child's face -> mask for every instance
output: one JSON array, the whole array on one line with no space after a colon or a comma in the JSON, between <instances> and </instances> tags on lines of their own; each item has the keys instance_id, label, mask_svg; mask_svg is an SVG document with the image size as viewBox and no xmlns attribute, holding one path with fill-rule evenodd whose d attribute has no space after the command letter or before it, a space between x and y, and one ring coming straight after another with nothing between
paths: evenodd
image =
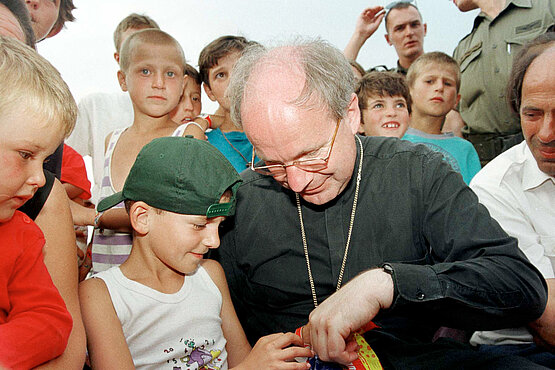
<instances>
[{"instance_id":1,"label":"child's face","mask_svg":"<svg viewBox=\"0 0 555 370\"><path fill-rule=\"evenodd\" d=\"M366 136L379 136L396 137L401 138L407 130L409 123L409 115L406 101L404 97L397 95L395 96L373 96L369 98L366 105L368 107L362 110L362 120L361 125Z\"/></svg>"},{"instance_id":2,"label":"child's face","mask_svg":"<svg viewBox=\"0 0 555 370\"><path fill-rule=\"evenodd\" d=\"M200 114L202 108L201 99L201 89L199 84L190 77L185 79L185 87L182 96L178 105L174 108L170 114L170 118L177 124L181 124L192 120Z\"/></svg>"},{"instance_id":3,"label":"child's face","mask_svg":"<svg viewBox=\"0 0 555 370\"><path fill-rule=\"evenodd\" d=\"M204 85L205 91L210 99L213 101L217 101L222 108L229 113L230 107L229 99L225 97L225 93L230 81L233 67L240 56L240 52L235 51L218 60L218 64L209 69L208 77L210 86Z\"/></svg>"},{"instance_id":4,"label":"child's face","mask_svg":"<svg viewBox=\"0 0 555 370\"><path fill-rule=\"evenodd\" d=\"M136 47L131 56L130 63L127 71L118 71L118 77L122 90L129 92L135 110L152 117L161 117L172 111L177 105L183 91L184 81L182 62L174 45L158 45L147 43L142 43Z\"/></svg>"},{"instance_id":5,"label":"child's face","mask_svg":"<svg viewBox=\"0 0 555 370\"><path fill-rule=\"evenodd\" d=\"M47 36L58 19L60 4L60 0L26 0L25 2L29 11L32 23L32 27L37 41L39 41L47 37Z\"/></svg>"},{"instance_id":6,"label":"child's face","mask_svg":"<svg viewBox=\"0 0 555 370\"><path fill-rule=\"evenodd\" d=\"M185 274L193 273L198 267L205 254L211 249L218 248L220 244L219 233L219 226L226 218L222 216L211 218L205 216L180 214L166 211L155 215L149 231L151 238L151 245L156 257L166 265L179 272ZM229 202L229 197L224 194L220 200L220 203ZM168 243L168 235L172 237Z\"/></svg>"},{"instance_id":7,"label":"child's face","mask_svg":"<svg viewBox=\"0 0 555 370\"><path fill-rule=\"evenodd\" d=\"M38 188L45 185L45 178L43 172L43 163L47 156L54 152L63 139L60 128L50 125L45 125L44 119L34 117L22 109L15 109L0 115L0 222L5 222L11 219L16 209L20 207L35 194Z\"/></svg>"},{"instance_id":8,"label":"child's face","mask_svg":"<svg viewBox=\"0 0 555 370\"><path fill-rule=\"evenodd\" d=\"M452 109L456 106L460 97L457 93L456 80L456 74L452 67L434 63L430 63L422 66L421 71L410 88L412 102L412 108L415 113L436 117L440 117L444 116Z\"/></svg>"}]
</instances>

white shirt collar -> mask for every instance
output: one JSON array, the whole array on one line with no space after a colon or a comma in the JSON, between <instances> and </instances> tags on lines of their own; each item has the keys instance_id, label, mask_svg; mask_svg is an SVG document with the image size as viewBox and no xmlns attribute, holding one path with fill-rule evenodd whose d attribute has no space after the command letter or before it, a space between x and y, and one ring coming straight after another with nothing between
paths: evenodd
<instances>
[{"instance_id":1,"label":"white shirt collar","mask_svg":"<svg viewBox=\"0 0 555 370\"><path fill-rule=\"evenodd\" d=\"M534 157L532 153L527 144L526 143L525 152L525 158L526 156L523 172L523 190L530 190L534 188L538 187L547 181L551 181L555 185L555 180L553 177L546 174L540 170Z\"/></svg>"}]
</instances>

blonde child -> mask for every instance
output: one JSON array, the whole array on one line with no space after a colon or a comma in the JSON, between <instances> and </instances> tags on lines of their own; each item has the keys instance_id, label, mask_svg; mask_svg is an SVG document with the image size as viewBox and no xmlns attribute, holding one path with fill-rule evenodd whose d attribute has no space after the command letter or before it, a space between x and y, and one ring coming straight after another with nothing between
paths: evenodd
<instances>
[{"instance_id":1,"label":"blonde child","mask_svg":"<svg viewBox=\"0 0 555 370\"><path fill-rule=\"evenodd\" d=\"M105 143L105 157L104 176L101 183L100 200L122 189L124 182L137 155L143 146L155 138L172 135L179 136L183 134L186 125L178 126L170 117L170 113L177 106L182 95L185 81L185 60L183 52L178 42L165 32L155 29L145 29L134 33L125 40L121 48L119 57L120 67L118 78L122 90L129 92L134 112L134 122L129 128L115 130L107 136ZM121 203L118 207L96 216L93 223L96 227L92 248L92 274L121 264L126 260L131 248L131 230L128 217Z\"/></svg>"},{"instance_id":2,"label":"blonde child","mask_svg":"<svg viewBox=\"0 0 555 370\"><path fill-rule=\"evenodd\" d=\"M456 136L452 133L442 133L442 129L446 116L457 104L460 98L459 90L460 84L460 71L458 63L452 58L443 52L432 52L421 55L411 66L407 74L407 79L412 100L412 113L409 127L403 139L416 143L422 143L434 150L443 154L444 158L453 168L461 174L465 182L469 185L471 178L482 168L476 151L470 142Z\"/></svg>"},{"instance_id":3,"label":"blonde child","mask_svg":"<svg viewBox=\"0 0 555 370\"><path fill-rule=\"evenodd\" d=\"M54 285L44 263L43 248L47 250L43 233L31 219L17 209L30 199L47 182L43 170L43 162L60 144L73 128L76 112L76 106L67 87L56 70L33 50L14 39L0 36L0 136L0 232L0 326L0 367L20 369L33 368L62 354L66 347L72 328L72 319L60 294Z\"/></svg>"}]
</instances>

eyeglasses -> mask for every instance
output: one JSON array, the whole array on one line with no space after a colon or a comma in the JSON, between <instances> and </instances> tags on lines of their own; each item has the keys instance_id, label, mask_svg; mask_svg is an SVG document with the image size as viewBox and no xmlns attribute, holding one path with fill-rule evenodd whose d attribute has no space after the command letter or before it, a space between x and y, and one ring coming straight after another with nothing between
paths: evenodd
<instances>
[{"instance_id":1,"label":"eyeglasses","mask_svg":"<svg viewBox=\"0 0 555 370\"><path fill-rule=\"evenodd\" d=\"M398 1L394 1L388 4L384 7L385 9L389 10L394 7L401 3L416 3L413 5L417 6L416 1L414 0L400 0Z\"/></svg>"},{"instance_id":2,"label":"eyeglasses","mask_svg":"<svg viewBox=\"0 0 555 370\"><path fill-rule=\"evenodd\" d=\"M249 164L249 168L254 171L263 175L278 176L278 177L284 175L287 167L294 166L304 171L311 172L317 172L327 167L341 120L341 118L338 120L332 137L330 146L326 156L322 158L318 158L299 160L294 161L289 164L266 162L266 165L262 166L254 166L256 155L253 147L252 161Z\"/></svg>"}]
</instances>

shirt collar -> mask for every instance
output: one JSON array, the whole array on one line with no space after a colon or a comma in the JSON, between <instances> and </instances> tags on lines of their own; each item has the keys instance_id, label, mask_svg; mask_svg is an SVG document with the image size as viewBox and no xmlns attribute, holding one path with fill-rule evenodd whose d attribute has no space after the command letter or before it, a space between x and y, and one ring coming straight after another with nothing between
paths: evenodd
<instances>
[{"instance_id":1,"label":"shirt collar","mask_svg":"<svg viewBox=\"0 0 555 370\"><path fill-rule=\"evenodd\" d=\"M532 5L531 0L509 0L511 1L507 1L505 6L498 16L500 15L508 9L511 5L511 4L517 7L526 8L532 8ZM478 26L483 20L488 18L488 16L483 12L481 11L475 19L473 25L473 29L477 28Z\"/></svg>"},{"instance_id":2,"label":"shirt collar","mask_svg":"<svg viewBox=\"0 0 555 370\"><path fill-rule=\"evenodd\" d=\"M533 189L543 184L544 182L549 181L553 182L555 185L555 179L540 170L534 157L527 144L525 150L525 160L523 174L523 187L525 191Z\"/></svg>"},{"instance_id":3,"label":"shirt collar","mask_svg":"<svg viewBox=\"0 0 555 370\"><path fill-rule=\"evenodd\" d=\"M396 72L402 74L406 76L406 75L408 71L409 70L405 68L400 65L399 61L398 59L397 64Z\"/></svg>"}]
</instances>

